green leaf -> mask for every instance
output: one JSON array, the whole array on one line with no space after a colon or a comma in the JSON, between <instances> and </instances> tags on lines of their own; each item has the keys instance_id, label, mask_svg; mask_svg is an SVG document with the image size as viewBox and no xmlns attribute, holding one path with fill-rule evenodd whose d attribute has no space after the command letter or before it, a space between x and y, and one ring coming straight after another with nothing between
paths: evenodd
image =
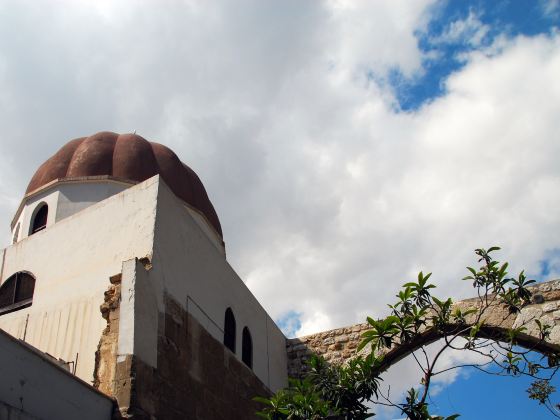
<instances>
[{"instance_id":1,"label":"green leaf","mask_svg":"<svg viewBox=\"0 0 560 420\"><path fill-rule=\"evenodd\" d=\"M506 261L501 267L499 271L499 278L502 278L507 274L506 269L508 268L508 264Z\"/></svg>"},{"instance_id":2,"label":"green leaf","mask_svg":"<svg viewBox=\"0 0 560 420\"><path fill-rule=\"evenodd\" d=\"M271 405L271 401L267 398L258 396L256 396L251 399L254 401L259 402L267 405Z\"/></svg>"},{"instance_id":3,"label":"green leaf","mask_svg":"<svg viewBox=\"0 0 560 420\"><path fill-rule=\"evenodd\" d=\"M365 339L360 342L358 346L356 351L359 352L374 340L372 336L371 338Z\"/></svg>"}]
</instances>

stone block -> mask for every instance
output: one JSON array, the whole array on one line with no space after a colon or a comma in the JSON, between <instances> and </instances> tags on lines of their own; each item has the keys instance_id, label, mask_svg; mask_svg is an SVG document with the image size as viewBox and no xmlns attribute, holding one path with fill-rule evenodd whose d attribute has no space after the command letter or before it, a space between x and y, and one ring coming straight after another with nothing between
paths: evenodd
<instances>
[{"instance_id":1,"label":"stone block","mask_svg":"<svg viewBox=\"0 0 560 420\"><path fill-rule=\"evenodd\" d=\"M552 288L553 287L549 284L546 283L544 284L539 285L538 290L542 292L549 292Z\"/></svg>"},{"instance_id":2,"label":"stone block","mask_svg":"<svg viewBox=\"0 0 560 420\"><path fill-rule=\"evenodd\" d=\"M549 341L556 344L560 344L560 326L556 325L551 330L549 337Z\"/></svg>"},{"instance_id":3,"label":"stone block","mask_svg":"<svg viewBox=\"0 0 560 420\"><path fill-rule=\"evenodd\" d=\"M551 312L557 309L558 307L558 302L547 302L549 303L545 303L542 308L544 312Z\"/></svg>"},{"instance_id":4,"label":"stone block","mask_svg":"<svg viewBox=\"0 0 560 420\"><path fill-rule=\"evenodd\" d=\"M533 320L540 318L543 312L539 307L531 306L522 309L515 320L513 324L513 328L517 328L522 326L526 326L530 323L534 324Z\"/></svg>"}]
</instances>

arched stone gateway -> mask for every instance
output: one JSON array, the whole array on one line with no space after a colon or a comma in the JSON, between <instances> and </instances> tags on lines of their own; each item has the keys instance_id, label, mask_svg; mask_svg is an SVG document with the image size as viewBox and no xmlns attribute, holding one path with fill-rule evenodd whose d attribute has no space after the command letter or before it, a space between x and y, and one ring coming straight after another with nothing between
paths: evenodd
<instances>
[{"instance_id":1,"label":"arched stone gateway","mask_svg":"<svg viewBox=\"0 0 560 420\"><path fill-rule=\"evenodd\" d=\"M505 306L500 304L494 304L490 306L483 316L484 326L481 330L480 336L497 340L505 339L508 329L524 326L526 330L516 338L521 346L545 353L560 352L560 280L554 280L529 287L532 293L532 303L523 308L519 313L511 314ZM370 328L369 324L364 323L287 340L288 364L288 374L292 377L301 376L305 371L305 362L312 353L322 356L330 363L342 363L356 356L362 334ZM428 327L417 339L404 345L397 344L385 353L383 369L386 369L423 345L427 345L443 336ZM455 302L452 308L459 308L463 311L480 307L479 297ZM541 340L539 329L535 320L539 320L542 324L552 326L550 334L545 341ZM475 317L474 313L467 323ZM367 346L362 352L369 351Z\"/></svg>"}]
</instances>

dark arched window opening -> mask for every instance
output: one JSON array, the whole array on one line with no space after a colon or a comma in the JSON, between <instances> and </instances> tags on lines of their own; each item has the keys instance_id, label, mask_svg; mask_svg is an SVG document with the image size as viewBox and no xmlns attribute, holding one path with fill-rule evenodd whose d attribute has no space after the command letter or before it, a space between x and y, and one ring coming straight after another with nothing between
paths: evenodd
<instances>
[{"instance_id":1,"label":"dark arched window opening","mask_svg":"<svg viewBox=\"0 0 560 420\"><path fill-rule=\"evenodd\" d=\"M252 369L253 363L253 347L251 335L249 329L245 326L242 333L242 360L246 365Z\"/></svg>"},{"instance_id":2,"label":"dark arched window opening","mask_svg":"<svg viewBox=\"0 0 560 420\"><path fill-rule=\"evenodd\" d=\"M24 272L18 272L7 279L0 287L0 315L8 313L31 306L35 284L35 278L30 273Z\"/></svg>"},{"instance_id":3,"label":"dark arched window opening","mask_svg":"<svg viewBox=\"0 0 560 420\"><path fill-rule=\"evenodd\" d=\"M30 231L30 235L42 230L46 228L48 213L48 204L42 204L36 212L34 217L32 223Z\"/></svg>"},{"instance_id":4,"label":"dark arched window opening","mask_svg":"<svg viewBox=\"0 0 560 420\"><path fill-rule=\"evenodd\" d=\"M225 313L224 330L224 345L234 353L235 353L236 335L236 323L235 318L233 312L231 308L227 308Z\"/></svg>"}]
</instances>

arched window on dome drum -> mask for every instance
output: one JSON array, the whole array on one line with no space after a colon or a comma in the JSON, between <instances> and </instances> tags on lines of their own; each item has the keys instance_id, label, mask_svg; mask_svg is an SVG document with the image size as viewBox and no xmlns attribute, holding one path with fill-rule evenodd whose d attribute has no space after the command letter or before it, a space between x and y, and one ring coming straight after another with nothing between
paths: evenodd
<instances>
[{"instance_id":1,"label":"arched window on dome drum","mask_svg":"<svg viewBox=\"0 0 560 420\"><path fill-rule=\"evenodd\" d=\"M48 205L44 203L39 205L38 210L37 209L33 218L30 231L30 235L42 230L46 228L48 213Z\"/></svg>"},{"instance_id":2,"label":"arched window on dome drum","mask_svg":"<svg viewBox=\"0 0 560 420\"><path fill-rule=\"evenodd\" d=\"M252 369L253 363L253 349L252 338L249 329L245 326L242 333L242 360L246 365Z\"/></svg>"},{"instance_id":3,"label":"arched window on dome drum","mask_svg":"<svg viewBox=\"0 0 560 420\"><path fill-rule=\"evenodd\" d=\"M224 331L224 342L223 340L224 345L234 353L235 353L236 335L236 323L235 318L233 312L231 308L227 308L225 312Z\"/></svg>"},{"instance_id":4,"label":"arched window on dome drum","mask_svg":"<svg viewBox=\"0 0 560 420\"><path fill-rule=\"evenodd\" d=\"M32 303L35 284L35 279L29 272L18 272L9 277L0 287L0 315L12 312L29 307Z\"/></svg>"}]
</instances>

